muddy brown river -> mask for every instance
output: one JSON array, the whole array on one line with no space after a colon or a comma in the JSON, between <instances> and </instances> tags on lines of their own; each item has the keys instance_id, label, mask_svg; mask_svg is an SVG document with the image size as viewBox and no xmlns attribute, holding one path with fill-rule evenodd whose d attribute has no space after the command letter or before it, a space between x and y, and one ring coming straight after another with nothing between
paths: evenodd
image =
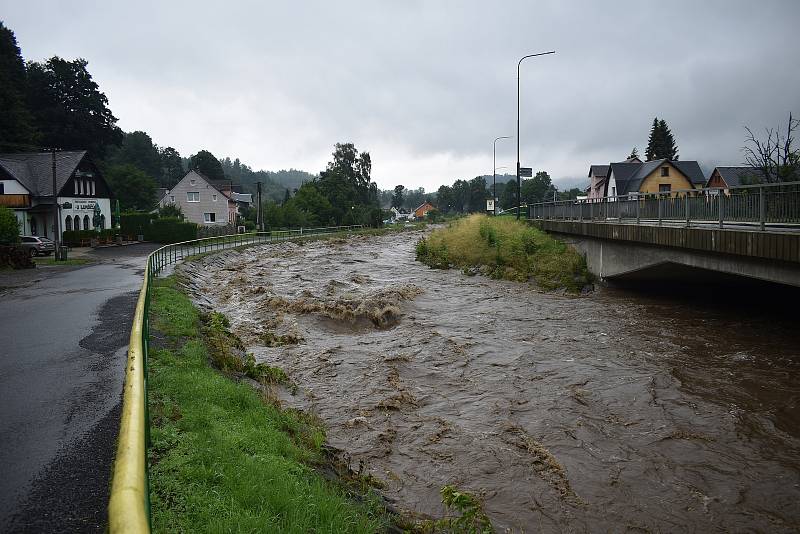
<instances>
[{"instance_id":1,"label":"muddy brown river","mask_svg":"<svg viewBox=\"0 0 800 534\"><path fill-rule=\"evenodd\" d=\"M283 368L299 387L297 395L281 392L284 403L317 413L327 425L330 444L347 452L383 484L382 493L398 508L429 516L442 515L439 491L447 483L483 496L487 513L498 531L528 532L723 531L796 532L800 527L800 338L796 319L763 318L758 308L743 311L722 305L691 306L672 299L606 288L582 297L540 292L528 285L430 269L414 261L415 232L307 243L266 245L209 256L178 268L194 281L189 287L197 304L227 314L235 331L259 360Z\"/></svg>"}]
</instances>

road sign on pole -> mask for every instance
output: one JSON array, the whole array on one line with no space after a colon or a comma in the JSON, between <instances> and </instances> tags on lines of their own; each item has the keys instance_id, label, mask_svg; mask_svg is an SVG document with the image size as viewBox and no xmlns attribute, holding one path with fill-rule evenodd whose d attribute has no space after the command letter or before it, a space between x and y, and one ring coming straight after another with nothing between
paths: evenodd
<instances>
[{"instance_id":1,"label":"road sign on pole","mask_svg":"<svg viewBox=\"0 0 800 534\"><path fill-rule=\"evenodd\" d=\"M486 203L486 210L490 212L494 212L495 210L495 201L492 199L487 199Z\"/></svg>"},{"instance_id":2,"label":"road sign on pole","mask_svg":"<svg viewBox=\"0 0 800 534\"><path fill-rule=\"evenodd\" d=\"M520 177L532 177L532 168L520 167L519 169L519 173Z\"/></svg>"}]
</instances>

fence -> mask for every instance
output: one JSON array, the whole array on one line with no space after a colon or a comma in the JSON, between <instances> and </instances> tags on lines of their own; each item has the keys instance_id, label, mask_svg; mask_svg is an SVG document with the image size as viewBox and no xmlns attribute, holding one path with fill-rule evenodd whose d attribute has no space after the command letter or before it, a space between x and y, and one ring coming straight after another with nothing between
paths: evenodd
<instances>
[{"instance_id":1,"label":"fence","mask_svg":"<svg viewBox=\"0 0 800 534\"><path fill-rule=\"evenodd\" d=\"M634 222L638 224L662 224L666 222L678 222L687 225L712 225L722 228L726 225L756 226L762 231L775 226L791 227L800 224L800 182L779 183L731 187L726 189L708 188L652 193L633 193L624 196L604 197L600 199L547 202L534 204L529 207L529 219L553 219L587 221Z\"/></svg>"},{"instance_id":2,"label":"fence","mask_svg":"<svg viewBox=\"0 0 800 534\"><path fill-rule=\"evenodd\" d=\"M147 361L149 341L149 315L152 281L167 266L192 255L249 245L269 243L302 237L310 237L334 233L357 231L363 229L362 225L314 228L263 233L243 234L201 239L166 245L148 255L142 286L135 311L129 344L120 429L109 503L109 530L112 534L125 533L150 533L149 492L147 470L147 447L149 443L149 423L147 397Z\"/></svg>"}]
</instances>

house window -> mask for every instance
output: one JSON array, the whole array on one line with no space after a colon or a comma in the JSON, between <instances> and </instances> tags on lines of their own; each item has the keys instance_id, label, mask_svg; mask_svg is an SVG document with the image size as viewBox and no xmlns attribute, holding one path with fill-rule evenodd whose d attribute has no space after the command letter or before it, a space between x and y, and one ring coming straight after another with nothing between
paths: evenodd
<instances>
[{"instance_id":1,"label":"house window","mask_svg":"<svg viewBox=\"0 0 800 534\"><path fill-rule=\"evenodd\" d=\"M669 175L669 167L662 167L661 170L661 177L668 177Z\"/></svg>"},{"instance_id":2,"label":"house window","mask_svg":"<svg viewBox=\"0 0 800 534\"><path fill-rule=\"evenodd\" d=\"M199 196L199 192L187 192L187 202L199 202L200 200Z\"/></svg>"},{"instance_id":3,"label":"house window","mask_svg":"<svg viewBox=\"0 0 800 534\"><path fill-rule=\"evenodd\" d=\"M71 231L72 229L72 217L69 215L68 215L65 220L65 230L67 231Z\"/></svg>"},{"instance_id":4,"label":"house window","mask_svg":"<svg viewBox=\"0 0 800 534\"><path fill-rule=\"evenodd\" d=\"M190 179L190 185L192 185L192 186L196 185L196 180L194 179Z\"/></svg>"},{"instance_id":5,"label":"house window","mask_svg":"<svg viewBox=\"0 0 800 534\"><path fill-rule=\"evenodd\" d=\"M4 183L0 182L0 194L5 194L4 191Z\"/></svg>"},{"instance_id":6,"label":"house window","mask_svg":"<svg viewBox=\"0 0 800 534\"><path fill-rule=\"evenodd\" d=\"M211 223L216 222L215 216L217 215L213 212L209 213L204 213L204 222L207 223Z\"/></svg>"},{"instance_id":7,"label":"house window","mask_svg":"<svg viewBox=\"0 0 800 534\"><path fill-rule=\"evenodd\" d=\"M74 194L77 195L79 194L79 186L77 178L76 180L75 178L73 182L74 186Z\"/></svg>"},{"instance_id":8,"label":"house window","mask_svg":"<svg viewBox=\"0 0 800 534\"><path fill-rule=\"evenodd\" d=\"M95 196L95 182L96 181L92 180L88 183L90 183L90 189L91 193L89 193L93 196Z\"/></svg>"},{"instance_id":9,"label":"house window","mask_svg":"<svg viewBox=\"0 0 800 534\"><path fill-rule=\"evenodd\" d=\"M175 196L173 195L171 195L170 198L171 203L174 203L175 201Z\"/></svg>"},{"instance_id":10,"label":"house window","mask_svg":"<svg viewBox=\"0 0 800 534\"><path fill-rule=\"evenodd\" d=\"M216 194L212 194L212 199L215 203L217 200L217 196Z\"/></svg>"},{"instance_id":11,"label":"house window","mask_svg":"<svg viewBox=\"0 0 800 534\"><path fill-rule=\"evenodd\" d=\"M671 192L671 184L659 184L659 192L663 193L666 192Z\"/></svg>"},{"instance_id":12,"label":"house window","mask_svg":"<svg viewBox=\"0 0 800 534\"><path fill-rule=\"evenodd\" d=\"M81 229L80 224L80 217L76 215L74 219L74 222L75 230L78 231Z\"/></svg>"},{"instance_id":13,"label":"house window","mask_svg":"<svg viewBox=\"0 0 800 534\"><path fill-rule=\"evenodd\" d=\"M612 191L611 196L616 196L616 187L612 187Z\"/></svg>"},{"instance_id":14,"label":"house window","mask_svg":"<svg viewBox=\"0 0 800 534\"><path fill-rule=\"evenodd\" d=\"M88 215L85 215L83 218L83 226L85 230L87 230L91 229L90 224L90 219Z\"/></svg>"}]
</instances>

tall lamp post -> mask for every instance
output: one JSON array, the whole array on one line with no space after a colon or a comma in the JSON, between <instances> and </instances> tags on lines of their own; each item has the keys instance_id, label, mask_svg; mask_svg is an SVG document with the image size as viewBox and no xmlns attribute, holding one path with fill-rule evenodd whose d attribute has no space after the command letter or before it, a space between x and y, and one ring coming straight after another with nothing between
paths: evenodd
<instances>
[{"instance_id":1,"label":"tall lamp post","mask_svg":"<svg viewBox=\"0 0 800 534\"><path fill-rule=\"evenodd\" d=\"M520 160L520 80L520 68L522 61L528 58L542 56L556 53L554 51L550 51L548 52L538 53L526 55L521 58L518 63L517 76L517 133L516 137L517 141L517 163L516 167L517 181L517 219L520 220L521 200Z\"/></svg>"},{"instance_id":2,"label":"tall lamp post","mask_svg":"<svg viewBox=\"0 0 800 534\"><path fill-rule=\"evenodd\" d=\"M510 139L510 136L501 136L494 139L493 148L493 201L494 209L493 213L495 216L497 211L496 206L497 199L496 192L496 144L498 140L505 139Z\"/></svg>"}]
</instances>

